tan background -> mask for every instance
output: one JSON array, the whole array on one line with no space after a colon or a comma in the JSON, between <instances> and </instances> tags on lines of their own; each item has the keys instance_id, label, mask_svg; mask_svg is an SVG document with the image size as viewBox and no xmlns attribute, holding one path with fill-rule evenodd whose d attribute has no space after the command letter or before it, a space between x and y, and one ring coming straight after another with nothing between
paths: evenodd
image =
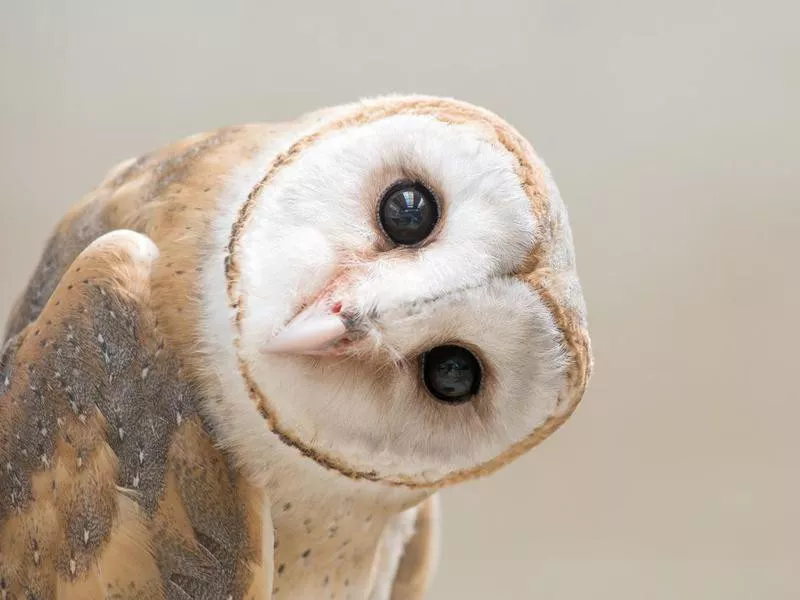
<instances>
[{"instance_id":1,"label":"tan background","mask_svg":"<svg viewBox=\"0 0 800 600\"><path fill-rule=\"evenodd\" d=\"M553 169L570 208L596 352L596 376L582 406L564 429L536 451L494 478L447 492L443 562L433 599L800 599L800 395L797 390L800 201L800 9L796 1L534 1L530 0L362 2L135 2L0 0L0 313L4 314L34 265L45 238L61 213L119 160L193 132L235 122L289 118L314 107L394 90L452 95L494 108L528 135Z\"/></svg>"}]
</instances>

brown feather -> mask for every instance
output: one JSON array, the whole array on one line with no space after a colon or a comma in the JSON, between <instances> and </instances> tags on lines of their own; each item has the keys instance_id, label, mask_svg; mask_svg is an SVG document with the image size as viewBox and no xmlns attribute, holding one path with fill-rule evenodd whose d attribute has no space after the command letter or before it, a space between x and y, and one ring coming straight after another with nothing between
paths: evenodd
<instances>
[{"instance_id":1,"label":"brown feather","mask_svg":"<svg viewBox=\"0 0 800 600\"><path fill-rule=\"evenodd\" d=\"M79 598L180 598L188 590L191 598L242 598L250 590L261 559L260 530L252 524L252 506L262 501L259 494L245 484L213 442L197 411L197 394L159 333L150 304L151 261L137 248L135 234L116 233L99 239L75 259L34 321L25 327L8 346L0 365L0 494L0 597Z\"/></svg>"}]
</instances>

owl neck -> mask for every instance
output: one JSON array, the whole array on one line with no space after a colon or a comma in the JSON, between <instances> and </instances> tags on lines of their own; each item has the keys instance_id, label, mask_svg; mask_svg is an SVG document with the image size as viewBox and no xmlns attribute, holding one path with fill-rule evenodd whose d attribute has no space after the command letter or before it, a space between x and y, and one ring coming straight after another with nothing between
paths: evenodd
<instances>
[{"instance_id":1,"label":"owl neck","mask_svg":"<svg viewBox=\"0 0 800 600\"><path fill-rule=\"evenodd\" d=\"M328 597L328 593L340 597L366 597L368 591L373 589L376 564L381 558L387 536L398 520L410 520L409 534L413 527L417 506L428 494L393 488L376 483L352 482L338 474L309 480L308 465L303 465L287 477L275 477L266 485L275 535L274 585L275 597Z\"/></svg>"}]
</instances>

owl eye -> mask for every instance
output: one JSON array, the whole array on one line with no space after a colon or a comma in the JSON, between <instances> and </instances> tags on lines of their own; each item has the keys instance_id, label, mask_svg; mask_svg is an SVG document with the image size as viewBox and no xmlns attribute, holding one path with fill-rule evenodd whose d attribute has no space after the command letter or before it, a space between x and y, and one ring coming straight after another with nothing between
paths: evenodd
<instances>
[{"instance_id":1,"label":"owl eye","mask_svg":"<svg viewBox=\"0 0 800 600\"><path fill-rule=\"evenodd\" d=\"M433 348L422 355L422 367L424 384L430 393L440 401L449 404L461 404L468 401L479 391L481 383L481 368L478 360L473 353L462 347L454 345L444 345Z\"/></svg>"},{"instance_id":2,"label":"owl eye","mask_svg":"<svg viewBox=\"0 0 800 600\"><path fill-rule=\"evenodd\" d=\"M381 199L379 210L380 223L387 236L394 242L401 245L412 245L420 243L428 237L438 221L439 213L438 207L432 193L419 183L399 183L388 190Z\"/></svg>"}]
</instances>

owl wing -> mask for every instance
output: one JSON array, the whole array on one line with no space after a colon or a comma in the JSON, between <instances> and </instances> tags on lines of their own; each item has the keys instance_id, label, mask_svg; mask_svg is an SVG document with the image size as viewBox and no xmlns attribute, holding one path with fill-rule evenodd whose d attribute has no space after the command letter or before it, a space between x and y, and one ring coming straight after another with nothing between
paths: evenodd
<instances>
[{"instance_id":1,"label":"owl wing","mask_svg":"<svg viewBox=\"0 0 800 600\"><path fill-rule=\"evenodd\" d=\"M165 345L150 305L150 270L158 250L147 237L128 231L114 231L95 240L73 261L33 321L7 342L0 359L0 598L119 599L186 599L265 598L272 572L272 545L262 543L262 497L232 467L227 456L217 448L197 410L197 390L183 377L179 358Z\"/></svg>"},{"instance_id":2,"label":"owl wing","mask_svg":"<svg viewBox=\"0 0 800 600\"><path fill-rule=\"evenodd\" d=\"M415 522L414 533L405 546L392 587L391 600L420 600L425 598L430 583L437 566L439 551L439 541L441 516L440 509L440 501L438 495L434 495L421 505L417 514Z\"/></svg>"}]
</instances>

